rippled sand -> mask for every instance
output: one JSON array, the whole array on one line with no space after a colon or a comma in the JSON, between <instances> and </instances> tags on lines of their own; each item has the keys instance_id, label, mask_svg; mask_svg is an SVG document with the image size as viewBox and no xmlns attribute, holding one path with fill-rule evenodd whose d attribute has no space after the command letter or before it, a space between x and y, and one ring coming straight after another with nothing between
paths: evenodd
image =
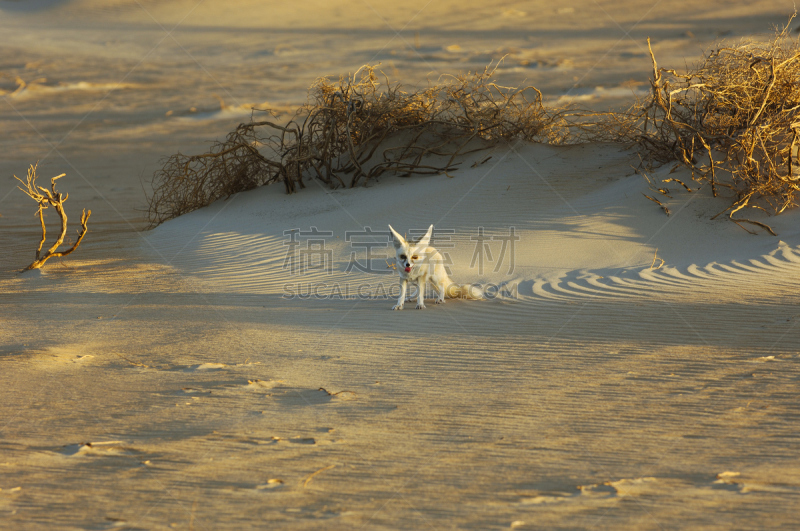
<instances>
[{"instance_id":1,"label":"rippled sand","mask_svg":"<svg viewBox=\"0 0 800 531\"><path fill-rule=\"evenodd\" d=\"M290 197L277 187L254 189L144 232L142 186L164 155L199 151L249 115L251 104L273 107L284 119L316 77L351 72L364 63L381 61L388 73L413 85L446 72L473 70L505 56L497 75L506 84L534 83L553 102L570 99L599 107L621 105L646 84L650 66L644 39L650 35L661 64L680 66L721 38L744 38L785 21L792 7L779 2L743 3L636 2L544 7L538 4L420 3L384 7L374 3L308 2L264 8L261 2L43 1L0 2L0 128L4 149L0 194L0 398L0 528L236 529L267 526L291 529L753 529L797 527L800 492L797 421L800 223L794 210L769 220L779 236L753 235L714 215L728 205L705 190L671 190L669 217L645 197L647 183L632 171L636 156L610 144L563 148L516 144L466 156L453 177L387 178L368 188L332 191L313 185ZM394 251L379 237L368 272L353 266L367 259L358 232L385 231L388 224L405 233L434 224L455 281L483 285L490 298L391 312L397 280L386 261ZM13 177L39 158L42 180L58 173L72 223L82 207L94 210L85 241L75 253L35 274L17 274L33 257L39 234L34 203L16 191ZM666 179L670 166L652 175Z\"/></svg>"}]
</instances>

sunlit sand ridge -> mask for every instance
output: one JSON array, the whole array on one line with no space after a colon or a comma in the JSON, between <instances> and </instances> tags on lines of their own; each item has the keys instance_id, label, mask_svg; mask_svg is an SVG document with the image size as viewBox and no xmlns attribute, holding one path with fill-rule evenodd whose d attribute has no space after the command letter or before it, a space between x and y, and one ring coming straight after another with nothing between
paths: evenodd
<instances>
[{"instance_id":1,"label":"sunlit sand ridge","mask_svg":"<svg viewBox=\"0 0 800 531\"><path fill-rule=\"evenodd\" d=\"M681 178L693 191L670 185L669 216L642 194L652 194L633 152L608 144L565 147L511 143L463 156L452 174L406 178L387 174L365 188L331 190L308 178L304 190L289 196L279 185L240 193L146 231L144 181L172 152L199 153L249 115L250 103L276 109L280 119L302 102L312 80L378 62L395 78L420 85L447 72L473 71L505 56L496 73L505 85L535 84L550 102L572 100L605 109L644 92L651 69L645 38L650 36L663 65L680 66L723 37L739 39L785 22L793 6L784 3L590 2L564 6L442 2L393 5L310 2L264 7L264 2L35 0L0 3L0 116L3 133L0 277L0 397L0 528L236 529L268 526L289 529L537 529L798 528L797 402L800 265L800 224L795 210L767 219L779 236L749 234L717 213L730 204L669 165L651 172L650 179ZM392 311L398 288L387 224L411 236L435 225L433 245L446 255L453 280L483 286L488 300L447 300L446 304ZM32 260L40 233L35 204L16 190L13 178L38 159L42 182L61 173L71 223L90 207L89 231L77 251L34 275L17 273Z\"/></svg>"}]
</instances>

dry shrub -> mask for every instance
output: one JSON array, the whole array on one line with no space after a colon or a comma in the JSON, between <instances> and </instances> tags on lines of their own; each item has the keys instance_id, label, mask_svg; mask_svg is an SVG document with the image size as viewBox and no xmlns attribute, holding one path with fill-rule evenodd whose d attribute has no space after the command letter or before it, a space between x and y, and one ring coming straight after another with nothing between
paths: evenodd
<instances>
[{"instance_id":1,"label":"dry shrub","mask_svg":"<svg viewBox=\"0 0 800 531\"><path fill-rule=\"evenodd\" d=\"M712 50L699 65L682 73L658 66L652 51L653 74L650 97L630 114L618 114L604 121L604 135L627 139L638 145L645 160L661 164L677 161L690 169L695 180L709 182L715 197L720 186L735 192L735 201L719 215L727 212L733 221L754 224L774 233L766 224L733 215L747 208L756 208L777 214L794 205L800 178L797 165L797 131L800 107L800 48L796 39L790 39L788 24L767 42L745 42Z\"/></svg>"},{"instance_id":2,"label":"dry shrub","mask_svg":"<svg viewBox=\"0 0 800 531\"><path fill-rule=\"evenodd\" d=\"M153 193L149 198L149 221L153 226L236 193L269 183L282 182L289 194L305 187L305 179L317 178L332 189L366 183L387 172L404 175L445 173L456 169L458 156L476 148L476 140L486 147L497 141L514 139L555 143L564 142L567 129L561 112L543 107L541 93L533 87L511 88L498 85L492 78L494 71L489 69L471 75L449 76L443 81L421 90L407 92L372 66L364 66L353 75L332 83L328 78L319 79L310 89L309 100L285 126L268 120L242 123L222 141L215 143L207 153L190 156L178 154L168 158L152 180Z\"/></svg>"},{"instance_id":3,"label":"dry shrub","mask_svg":"<svg viewBox=\"0 0 800 531\"><path fill-rule=\"evenodd\" d=\"M451 76L424 89L407 92L369 65L335 83L323 77L309 90L309 100L285 126L268 120L243 123L206 153L192 156L177 154L167 159L153 178L149 207L151 227L236 193L280 181L290 194L305 186L309 179L318 179L333 189L368 182L387 172L404 175L449 173L458 167L458 156L500 141L516 139L557 144L592 142L613 142L637 146L645 166L679 162L690 169L695 180L709 183L715 197L720 187L733 191L734 199L726 211L734 222L754 224L773 232L767 224L734 215L750 207L777 214L794 205L800 182L800 45L789 36L789 23L768 42L744 42L710 51L699 64L683 73L658 66L651 48L653 71L650 95L626 112L597 113L580 109L546 108L536 87L510 88L496 84L491 68L471 75Z\"/></svg>"},{"instance_id":4,"label":"dry shrub","mask_svg":"<svg viewBox=\"0 0 800 531\"><path fill-rule=\"evenodd\" d=\"M81 218L81 228L78 232L78 238L69 249L57 251L58 247L62 244L66 236L67 228L67 217L64 207L64 203L68 198L70 194L62 194L56 190L56 181L66 175L62 174L51 178L51 189L40 186L36 183L38 162L28 168L26 182L14 176L23 186L17 188L37 202L39 207L37 213L40 220L42 235L36 253L36 259L24 269L26 270L41 269L50 258L67 256L79 246L88 230L88 220L91 215L91 211L83 210ZM44 217L44 210L51 206L56 210L61 222L61 230L54 244L42 254L42 248L46 240L46 227Z\"/></svg>"}]
</instances>

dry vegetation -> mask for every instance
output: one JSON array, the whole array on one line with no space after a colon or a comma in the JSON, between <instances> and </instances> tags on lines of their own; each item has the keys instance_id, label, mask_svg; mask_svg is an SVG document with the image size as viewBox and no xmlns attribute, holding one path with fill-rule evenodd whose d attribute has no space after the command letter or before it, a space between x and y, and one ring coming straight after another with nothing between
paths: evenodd
<instances>
[{"instance_id":1,"label":"dry vegetation","mask_svg":"<svg viewBox=\"0 0 800 531\"><path fill-rule=\"evenodd\" d=\"M148 215L152 226L238 192L281 181L289 194L305 186L308 179L317 179L332 188L364 184L387 172L403 175L448 173L458 166L458 156L503 140L517 139L557 144L599 141L611 141L636 146L646 167L676 162L690 168L694 180L709 183L715 197L721 187L732 190L735 199L725 210L734 222L755 224L773 232L765 223L738 216L748 207L779 213L795 204L800 173L798 129L800 125L800 51L797 40L789 38L789 23L769 41L741 43L713 50L695 67L683 73L658 66L651 49L653 68L650 96L627 112L596 114L544 107L542 95L535 87L511 88L500 86L492 78L493 70L449 78L422 90L407 92L369 65L336 83L320 78L310 89L309 101L286 126L265 120L242 124L207 153L193 156L178 154L168 158L153 178Z\"/></svg>"},{"instance_id":2,"label":"dry vegetation","mask_svg":"<svg viewBox=\"0 0 800 531\"><path fill-rule=\"evenodd\" d=\"M41 222L42 236L36 254L36 259L24 270L40 269L49 258L65 256L73 252L80 244L88 229L87 224L92 211L83 210L81 220L81 228L78 232L78 238L69 249L62 251L56 251L63 242L67 231L67 218L63 205L68 198L68 194L64 195L56 190L56 180L66 175L64 174L51 178L51 186L50 190L36 184L37 176L36 172L37 166L32 164L28 169L26 181L16 178L24 187L17 187L24 193L36 201L39 206L37 213ZM44 212L50 205L55 209L61 221L61 230L58 237L52 246L42 254L42 247L46 240L46 228L44 218Z\"/></svg>"},{"instance_id":3,"label":"dry vegetation","mask_svg":"<svg viewBox=\"0 0 800 531\"><path fill-rule=\"evenodd\" d=\"M708 183L715 197L720 187L733 190L735 200L719 214L727 213L734 222L754 224L772 232L771 228L762 222L734 216L750 207L777 214L795 205L800 182L798 167L798 129L800 122L800 49L796 39L790 38L788 24L768 42L745 42L712 50L699 65L683 73L659 67L651 49L653 68L650 98L631 113L611 117L605 122L618 138L634 143L645 161L661 164L677 161L690 169L695 180Z\"/></svg>"},{"instance_id":4,"label":"dry vegetation","mask_svg":"<svg viewBox=\"0 0 800 531\"><path fill-rule=\"evenodd\" d=\"M470 75L453 77L422 90L406 92L371 66L365 66L353 75L335 83L325 78L318 80L310 89L309 101L287 125L281 125L271 121L253 121L239 125L223 142L216 143L208 153L191 156L177 154L167 159L152 180L153 192L149 199L149 218L152 226L236 193L269 183L282 182L289 194L305 187L307 179L318 179L330 187L351 187L368 182L387 172L404 175L445 173L454 170L458 164L457 157L475 149L477 140L484 147L500 140L520 139L538 142L562 142L567 134L561 112L543 107L542 95L535 87L511 88L500 86L492 80L493 69Z\"/></svg>"}]
</instances>

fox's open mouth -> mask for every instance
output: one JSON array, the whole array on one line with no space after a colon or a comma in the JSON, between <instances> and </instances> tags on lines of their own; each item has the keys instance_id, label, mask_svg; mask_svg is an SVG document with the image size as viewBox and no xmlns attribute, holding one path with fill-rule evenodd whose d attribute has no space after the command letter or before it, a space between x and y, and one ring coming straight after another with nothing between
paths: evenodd
<instances>
[{"instance_id":1,"label":"fox's open mouth","mask_svg":"<svg viewBox=\"0 0 800 531\"><path fill-rule=\"evenodd\" d=\"M410 272L411 271L411 267L406 267L405 270L406 272Z\"/></svg>"}]
</instances>

